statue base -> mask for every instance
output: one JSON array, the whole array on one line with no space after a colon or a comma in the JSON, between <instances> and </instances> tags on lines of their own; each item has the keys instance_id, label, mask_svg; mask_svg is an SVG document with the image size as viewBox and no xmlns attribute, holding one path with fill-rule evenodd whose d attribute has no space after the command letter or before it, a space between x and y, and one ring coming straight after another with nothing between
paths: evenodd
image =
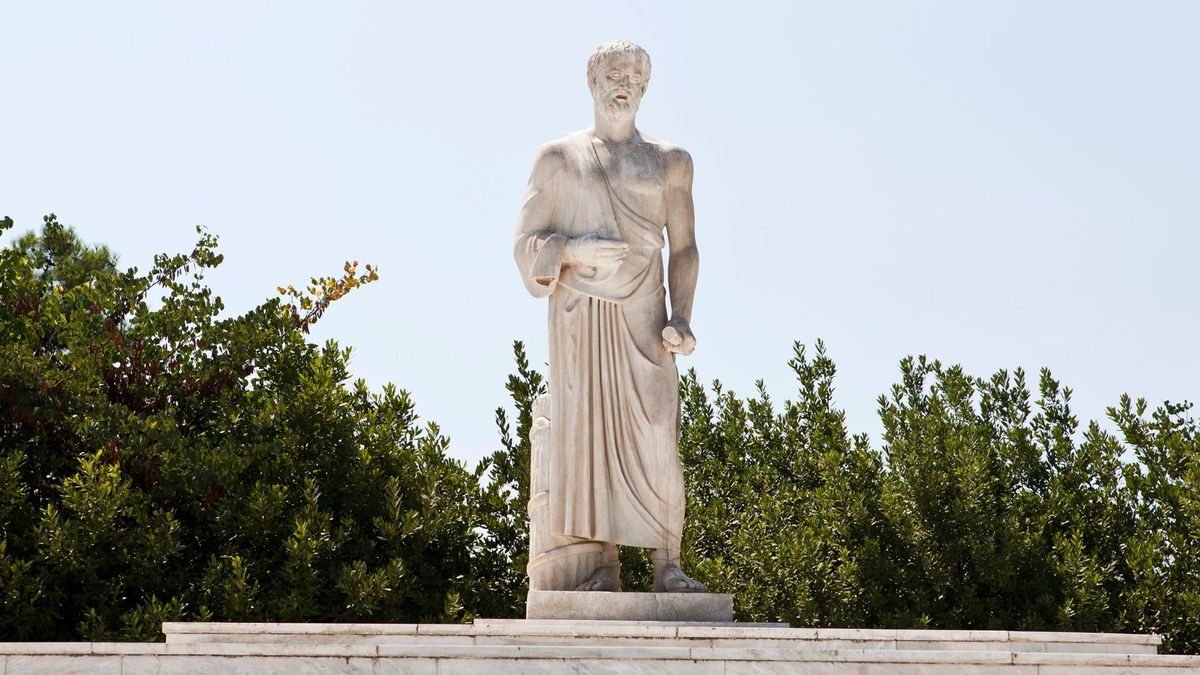
<instances>
[{"instance_id":1,"label":"statue base","mask_svg":"<svg viewBox=\"0 0 1200 675\"><path fill-rule=\"evenodd\" d=\"M716 593L651 593L552 591L529 590L527 598L526 619L589 620L604 620L629 622L648 621L729 623L733 620L732 595Z\"/></svg>"}]
</instances>

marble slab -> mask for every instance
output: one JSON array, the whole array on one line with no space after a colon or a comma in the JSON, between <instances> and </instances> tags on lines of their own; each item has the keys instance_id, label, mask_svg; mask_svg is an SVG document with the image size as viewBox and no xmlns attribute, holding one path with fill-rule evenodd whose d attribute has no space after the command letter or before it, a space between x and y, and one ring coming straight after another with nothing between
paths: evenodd
<instances>
[{"instance_id":1,"label":"marble slab","mask_svg":"<svg viewBox=\"0 0 1200 675\"><path fill-rule=\"evenodd\" d=\"M652 593L549 591L530 590L527 599L526 619L697 622L732 622L732 595L715 593Z\"/></svg>"},{"instance_id":2,"label":"marble slab","mask_svg":"<svg viewBox=\"0 0 1200 675\"><path fill-rule=\"evenodd\" d=\"M1156 636L1115 636L1100 634L1040 634L954 631L857 631L821 637L809 629L722 626L706 637L696 624L542 621L446 626L399 626L389 637L387 624L360 625L359 633L344 627L289 624L172 624L164 627L172 635L206 636L222 642L122 643L0 643L0 673L79 673L120 675L247 672L297 675L333 673L419 675L498 673L646 673L779 674L800 672L827 675L1170 675L1200 672L1200 656L1179 656L1145 653L1019 652L1018 645L1052 648L1090 643L1137 650L1153 647ZM280 642L257 642L248 638L261 634L278 635ZM318 642L317 638L355 639L354 643ZM360 641L366 634L374 634L375 642Z\"/></svg>"},{"instance_id":3,"label":"marble slab","mask_svg":"<svg viewBox=\"0 0 1200 675\"><path fill-rule=\"evenodd\" d=\"M1140 634L1041 632L992 630L933 630L790 628L785 624L724 622L482 619L466 624L403 624L163 623L167 645L200 644L384 645L537 646L633 646L827 650L975 651L1014 653L1073 653L1156 654L1160 636ZM41 648L53 650L75 650L61 653L88 653L87 642ZM115 645L95 643L90 653L114 653Z\"/></svg>"}]
</instances>

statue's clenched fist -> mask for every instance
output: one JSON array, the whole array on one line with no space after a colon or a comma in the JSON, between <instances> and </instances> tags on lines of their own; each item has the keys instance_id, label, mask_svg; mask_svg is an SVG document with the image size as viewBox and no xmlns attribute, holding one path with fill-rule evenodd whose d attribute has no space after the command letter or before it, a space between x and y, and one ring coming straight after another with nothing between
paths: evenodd
<instances>
[{"instance_id":1,"label":"statue's clenched fist","mask_svg":"<svg viewBox=\"0 0 1200 675\"><path fill-rule=\"evenodd\" d=\"M663 345L668 351L685 356L692 354L696 345L696 340L687 321L679 318L673 318L662 331Z\"/></svg>"}]
</instances>

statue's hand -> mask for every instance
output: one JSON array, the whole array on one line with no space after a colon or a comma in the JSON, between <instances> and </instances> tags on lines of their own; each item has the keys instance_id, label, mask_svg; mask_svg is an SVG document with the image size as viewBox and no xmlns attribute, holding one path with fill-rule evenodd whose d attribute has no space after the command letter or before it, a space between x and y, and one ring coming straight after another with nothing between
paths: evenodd
<instances>
[{"instance_id":1,"label":"statue's hand","mask_svg":"<svg viewBox=\"0 0 1200 675\"><path fill-rule=\"evenodd\" d=\"M677 354L686 356L692 354L696 345L696 340L687 321L680 318L673 318L667 324L662 333L664 347L669 351Z\"/></svg>"},{"instance_id":2,"label":"statue's hand","mask_svg":"<svg viewBox=\"0 0 1200 675\"><path fill-rule=\"evenodd\" d=\"M580 266L587 266L598 268L614 266L624 259L629 249L629 245L622 241L609 239L602 239L593 234L569 240L566 246L565 255L566 261L570 264Z\"/></svg>"}]
</instances>

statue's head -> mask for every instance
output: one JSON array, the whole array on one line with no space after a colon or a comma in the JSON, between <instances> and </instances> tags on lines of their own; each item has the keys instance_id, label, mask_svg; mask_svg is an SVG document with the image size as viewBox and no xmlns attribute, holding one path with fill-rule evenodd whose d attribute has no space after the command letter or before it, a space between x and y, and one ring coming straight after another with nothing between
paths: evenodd
<instances>
[{"instance_id":1,"label":"statue's head","mask_svg":"<svg viewBox=\"0 0 1200 675\"><path fill-rule=\"evenodd\" d=\"M622 40L614 40L602 44L588 60L587 76L597 112L601 112L610 120L633 118L650 79L651 65L648 53L638 45Z\"/></svg>"}]
</instances>

